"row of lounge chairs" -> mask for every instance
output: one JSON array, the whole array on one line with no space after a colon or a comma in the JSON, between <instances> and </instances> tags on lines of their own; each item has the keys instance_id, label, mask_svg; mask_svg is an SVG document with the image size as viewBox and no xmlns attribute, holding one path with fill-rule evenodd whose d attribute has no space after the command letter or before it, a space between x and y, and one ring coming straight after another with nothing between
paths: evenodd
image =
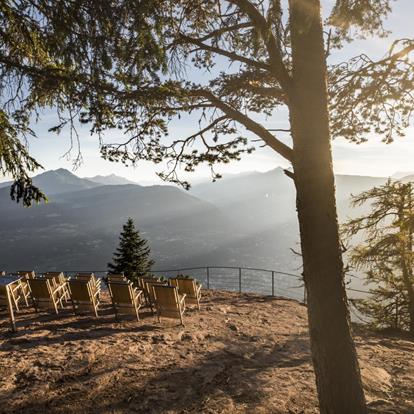
<instances>
[{"instance_id":1,"label":"row of lounge chairs","mask_svg":"<svg viewBox=\"0 0 414 414\"><path fill-rule=\"evenodd\" d=\"M154 277L143 277L138 279L138 283L133 284L122 274L108 274L106 282L114 311L117 320L121 314L134 314L139 321L139 310L145 305L149 306L152 312L156 312L159 322L162 317L179 319L183 325L183 315L187 304L195 304L200 309L201 286L194 279L177 277L164 281ZM31 301L37 313L41 309L49 309L58 314L60 309L64 308L70 303L75 313L86 312L91 312L98 317L103 282L92 273L77 273L74 278L67 279L62 272L47 272L38 278L33 271L21 271L16 273L20 278L18 283L10 286L10 295L13 307L19 312L19 305L22 299L27 307ZM2 294L0 290L0 305L2 298Z\"/></svg>"}]
</instances>

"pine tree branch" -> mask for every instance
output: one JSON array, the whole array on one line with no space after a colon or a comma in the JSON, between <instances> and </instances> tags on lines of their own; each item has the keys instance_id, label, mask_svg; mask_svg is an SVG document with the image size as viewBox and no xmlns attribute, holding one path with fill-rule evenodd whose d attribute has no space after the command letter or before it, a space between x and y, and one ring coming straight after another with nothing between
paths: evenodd
<instances>
[{"instance_id":1,"label":"pine tree branch","mask_svg":"<svg viewBox=\"0 0 414 414\"><path fill-rule=\"evenodd\" d=\"M261 35L268 53L271 69L280 84L287 94L291 91L292 79L283 61L281 49L278 42L271 32L270 26L266 19L259 11L254 4L253 4L248 0L227 0L231 3L239 7L241 11L248 15L251 21Z\"/></svg>"},{"instance_id":2,"label":"pine tree branch","mask_svg":"<svg viewBox=\"0 0 414 414\"><path fill-rule=\"evenodd\" d=\"M200 49L212 52L226 57L233 61L238 61L246 64L246 65L255 67L261 69L270 70L270 66L263 62L253 60L239 55L233 52L228 51L220 48L203 43L200 39L190 37L182 33L179 36L179 38L187 42L195 45L199 47Z\"/></svg>"},{"instance_id":3,"label":"pine tree branch","mask_svg":"<svg viewBox=\"0 0 414 414\"><path fill-rule=\"evenodd\" d=\"M197 96L206 98L229 117L245 126L249 130L258 136L270 147L289 161L292 161L293 157L293 150L288 146L279 140L264 127L228 104L222 101L211 92L204 89L196 89L190 92L193 96Z\"/></svg>"}]
</instances>

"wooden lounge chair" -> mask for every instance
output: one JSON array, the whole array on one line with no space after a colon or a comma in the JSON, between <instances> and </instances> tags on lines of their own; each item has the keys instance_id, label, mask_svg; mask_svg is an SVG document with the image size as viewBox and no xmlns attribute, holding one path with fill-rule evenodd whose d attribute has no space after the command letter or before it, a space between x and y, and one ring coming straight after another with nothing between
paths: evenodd
<instances>
[{"instance_id":1,"label":"wooden lounge chair","mask_svg":"<svg viewBox=\"0 0 414 414\"><path fill-rule=\"evenodd\" d=\"M26 306L29 306L29 299L31 296L30 288L27 281L29 279L34 279L36 276L34 271L17 271L16 274L21 277L20 284L21 292L25 302Z\"/></svg>"},{"instance_id":2,"label":"wooden lounge chair","mask_svg":"<svg viewBox=\"0 0 414 414\"><path fill-rule=\"evenodd\" d=\"M15 280L15 281L5 284L7 285L2 285L3 287L7 286L8 291L8 295L10 299L11 303L13 307L16 311L20 311L19 306L19 304L20 300L24 297L23 292L20 280ZM8 305L7 295L6 294L6 290L2 290L2 295L0 301L0 306L4 306Z\"/></svg>"},{"instance_id":3,"label":"wooden lounge chair","mask_svg":"<svg viewBox=\"0 0 414 414\"><path fill-rule=\"evenodd\" d=\"M153 285L152 288L154 293L159 323L161 317L172 318L176 318L180 319L181 325L184 325L183 320L183 314L185 310L185 300L186 294L179 295L177 287L172 286L164 285Z\"/></svg>"},{"instance_id":4,"label":"wooden lounge chair","mask_svg":"<svg viewBox=\"0 0 414 414\"><path fill-rule=\"evenodd\" d=\"M4 287L7 286L7 293L5 289L2 289L0 300L0 306L4 306L8 307L8 301L9 299L13 307L17 311L19 311L19 304L22 298L23 298L28 306L28 301L20 278L11 278L4 274L3 277L0 277L0 285Z\"/></svg>"},{"instance_id":5,"label":"wooden lounge chair","mask_svg":"<svg viewBox=\"0 0 414 414\"><path fill-rule=\"evenodd\" d=\"M41 308L52 309L58 314L59 307L63 308L62 301L62 291L64 288L64 286L53 287L49 279L45 278L37 278L33 279L28 279L28 283L31 291L32 298L36 312Z\"/></svg>"},{"instance_id":6,"label":"wooden lounge chair","mask_svg":"<svg viewBox=\"0 0 414 414\"><path fill-rule=\"evenodd\" d=\"M138 279L138 285L144 292L144 297L147 304L149 306L150 306L152 310L152 304L150 299L149 292L147 289L147 283L150 282L159 282L161 281L160 278L154 277L141 277L139 278Z\"/></svg>"},{"instance_id":7,"label":"wooden lounge chair","mask_svg":"<svg viewBox=\"0 0 414 414\"><path fill-rule=\"evenodd\" d=\"M98 297L99 297L101 290L101 279L97 278L92 272L80 272L75 275L75 279L78 280L91 281L92 283L92 288L94 292L98 292Z\"/></svg>"},{"instance_id":8,"label":"wooden lounge chair","mask_svg":"<svg viewBox=\"0 0 414 414\"><path fill-rule=\"evenodd\" d=\"M21 280L20 280L15 283L13 283L9 284L9 289L11 298L17 311L20 311L19 307L19 303L21 299L25 300L26 307L27 305L28 307L28 302L26 294L26 289L28 293L30 296L30 291L27 285L25 287Z\"/></svg>"},{"instance_id":9,"label":"wooden lounge chair","mask_svg":"<svg viewBox=\"0 0 414 414\"><path fill-rule=\"evenodd\" d=\"M16 274L27 279L32 279L36 278L36 275L34 270L28 271L20 270L22 271L17 271Z\"/></svg>"},{"instance_id":10,"label":"wooden lounge chair","mask_svg":"<svg viewBox=\"0 0 414 414\"><path fill-rule=\"evenodd\" d=\"M46 272L42 275L51 281L53 287L55 288L59 286L64 286L64 289L62 289L61 294L62 295L64 300L67 301L70 299L70 293L68 285L67 280L64 275L63 272Z\"/></svg>"},{"instance_id":11,"label":"wooden lounge chair","mask_svg":"<svg viewBox=\"0 0 414 414\"><path fill-rule=\"evenodd\" d=\"M76 280L69 280L70 294L74 313L77 313L77 311L92 311L98 318L99 297L98 299L99 292L93 289L92 281Z\"/></svg>"},{"instance_id":12,"label":"wooden lounge chair","mask_svg":"<svg viewBox=\"0 0 414 414\"><path fill-rule=\"evenodd\" d=\"M178 278L173 278L169 280L171 286L176 286L180 294L186 294L186 305L193 304L197 305L197 306L200 311L201 285L196 280L191 278L177 277Z\"/></svg>"},{"instance_id":13,"label":"wooden lounge chair","mask_svg":"<svg viewBox=\"0 0 414 414\"><path fill-rule=\"evenodd\" d=\"M146 290L147 286L146 285L147 282L160 282L161 280L160 278L154 277L141 277L139 278L138 279L138 283L141 288L145 290Z\"/></svg>"},{"instance_id":14,"label":"wooden lounge chair","mask_svg":"<svg viewBox=\"0 0 414 414\"><path fill-rule=\"evenodd\" d=\"M146 282L146 290L148 297L149 305L152 311L153 311L153 307L155 306L155 302L156 300L154 294L153 286L157 285L161 285L164 286L168 284L167 281L149 281L151 282Z\"/></svg>"},{"instance_id":15,"label":"wooden lounge chair","mask_svg":"<svg viewBox=\"0 0 414 414\"><path fill-rule=\"evenodd\" d=\"M137 320L139 321L139 310L141 306L141 296L143 292L133 287L132 283L116 282L109 282L108 286L112 302L116 318L118 319L119 314L123 313L136 315Z\"/></svg>"},{"instance_id":16,"label":"wooden lounge chair","mask_svg":"<svg viewBox=\"0 0 414 414\"><path fill-rule=\"evenodd\" d=\"M2 285L1 283L0 288L0 306L6 308L8 312L12 329L12 331L16 331L16 323L14 313L14 304L11 295L10 290L8 285Z\"/></svg>"}]
</instances>

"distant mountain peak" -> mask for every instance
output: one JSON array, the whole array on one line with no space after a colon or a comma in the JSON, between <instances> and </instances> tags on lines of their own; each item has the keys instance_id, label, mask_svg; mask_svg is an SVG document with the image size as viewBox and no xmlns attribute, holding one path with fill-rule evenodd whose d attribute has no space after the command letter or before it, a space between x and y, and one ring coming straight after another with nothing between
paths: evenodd
<instances>
[{"instance_id":1,"label":"distant mountain peak","mask_svg":"<svg viewBox=\"0 0 414 414\"><path fill-rule=\"evenodd\" d=\"M124 178L113 173L105 176L101 175L86 178L87 180L103 185L123 185L130 184L139 185L135 182Z\"/></svg>"},{"instance_id":2,"label":"distant mountain peak","mask_svg":"<svg viewBox=\"0 0 414 414\"><path fill-rule=\"evenodd\" d=\"M63 168L59 168L55 170L51 170L48 172L54 172L59 174L70 175L75 175L72 172L67 169Z\"/></svg>"},{"instance_id":3,"label":"distant mountain peak","mask_svg":"<svg viewBox=\"0 0 414 414\"><path fill-rule=\"evenodd\" d=\"M71 192L86 189L88 189L99 186L99 184L79 177L70 171L64 168L58 168L60 169L46 171L33 177L33 183L37 186L47 195Z\"/></svg>"},{"instance_id":4,"label":"distant mountain peak","mask_svg":"<svg viewBox=\"0 0 414 414\"><path fill-rule=\"evenodd\" d=\"M393 178L397 180L412 176L414 176L414 171L398 171L392 175L392 179Z\"/></svg>"}]
</instances>

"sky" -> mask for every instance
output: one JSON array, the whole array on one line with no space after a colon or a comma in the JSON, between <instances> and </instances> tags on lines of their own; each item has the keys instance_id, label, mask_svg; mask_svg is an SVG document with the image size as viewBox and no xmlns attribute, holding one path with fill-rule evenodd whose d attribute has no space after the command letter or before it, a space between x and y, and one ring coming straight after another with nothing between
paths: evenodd
<instances>
[{"instance_id":1,"label":"sky","mask_svg":"<svg viewBox=\"0 0 414 414\"><path fill-rule=\"evenodd\" d=\"M145 185L163 183L154 172L162 170L162 166L155 166L147 162L141 162L135 167L126 167L119 163L111 163L100 158L98 140L96 136L91 136L86 126L78 128L80 138L83 163L74 170L73 162L77 152L74 148L68 157L64 155L70 147L69 131L65 130L59 135L47 131L53 125L54 115L46 111L34 127L37 137L29 140L29 152L42 164L45 170L66 168L83 177L116 174ZM414 127L408 130L405 138L401 138L389 145L384 144L374 136L369 137L369 142L360 145L352 144L339 139L332 143L334 163L334 169L337 174L346 174L380 176L390 176L397 172L414 172ZM390 38L384 39L377 38L352 42L333 56L334 61L341 61L358 54L365 53L374 58L382 58L393 39L404 38L413 38L414 0L397 0L392 4L393 10L385 23L385 27L392 32ZM224 174L251 171L266 171L280 166L286 168L290 165L280 156L268 148L258 148L253 154L244 156L240 161L217 167L217 171ZM197 117L185 117L170 124L170 137L181 137L194 133L197 127ZM269 128L287 127L286 112L262 121ZM209 168L201 167L189 176L182 175L194 183L209 177ZM334 0L322 0L323 10L327 14ZM110 141L120 137L110 136ZM1 182L10 177L0 177Z\"/></svg>"}]
</instances>

